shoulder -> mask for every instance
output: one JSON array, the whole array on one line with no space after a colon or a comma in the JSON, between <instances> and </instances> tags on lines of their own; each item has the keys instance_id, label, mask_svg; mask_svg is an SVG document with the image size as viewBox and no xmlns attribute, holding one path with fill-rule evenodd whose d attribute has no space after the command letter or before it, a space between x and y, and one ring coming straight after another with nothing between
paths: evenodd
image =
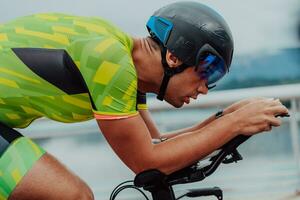
<instances>
[{"instance_id":1,"label":"shoulder","mask_svg":"<svg viewBox=\"0 0 300 200\"><path fill-rule=\"evenodd\" d=\"M132 58L131 52L131 48L125 45L121 42L115 38L110 36L103 36L101 37L86 38L84 39L75 41L68 49L68 52L75 61L79 66L80 70L83 74L87 73L91 73L92 71L97 72L97 71L102 72L108 69L115 72L120 71L127 72L135 74L135 70Z\"/></svg>"},{"instance_id":2,"label":"shoulder","mask_svg":"<svg viewBox=\"0 0 300 200\"><path fill-rule=\"evenodd\" d=\"M115 118L112 116L121 117L136 114L137 75L131 55L131 48L125 45L114 37L106 36L102 37L98 37L85 41L79 41L69 50L76 62L80 64L79 68L88 88L95 106L94 111L97 117L105 118Z\"/></svg>"}]
</instances>

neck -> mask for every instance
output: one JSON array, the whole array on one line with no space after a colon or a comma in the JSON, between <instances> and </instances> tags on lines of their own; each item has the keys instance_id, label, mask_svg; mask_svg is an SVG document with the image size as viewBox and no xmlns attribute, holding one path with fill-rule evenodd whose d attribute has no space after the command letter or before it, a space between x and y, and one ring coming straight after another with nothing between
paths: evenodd
<instances>
[{"instance_id":1,"label":"neck","mask_svg":"<svg viewBox=\"0 0 300 200\"><path fill-rule=\"evenodd\" d=\"M132 53L133 61L137 72L138 78L138 90L145 93L149 92L158 94L163 75L163 69L161 65L161 60L160 49L155 47L156 46L151 43L155 41L153 41L149 38L139 38L134 40L134 47Z\"/></svg>"}]
</instances>

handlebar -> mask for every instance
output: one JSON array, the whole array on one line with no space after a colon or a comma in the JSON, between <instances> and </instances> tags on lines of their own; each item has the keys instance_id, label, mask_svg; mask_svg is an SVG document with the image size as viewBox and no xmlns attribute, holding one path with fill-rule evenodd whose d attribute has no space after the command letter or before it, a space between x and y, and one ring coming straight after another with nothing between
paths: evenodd
<instances>
[{"instance_id":1,"label":"handlebar","mask_svg":"<svg viewBox=\"0 0 300 200\"><path fill-rule=\"evenodd\" d=\"M199 165L202 161L197 162L192 165L171 174L167 175L155 169L145 171L140 173L135 177L134 182L135 187L143 187L143 189L148 191L152 193L153 200L175 200L175 196L172 187L173 185L180 184L190 183L200 181L204 179L214 173L221 163L226 164L232 163L243 159L237 150L237 147L249 139L250 136L239 135L224 145L209 160L210 164L203 166ZM220 200L222 199L222 190L215 188L204 189L200 190L189 191L186 195L192 196L196 195L197 196L214 195Z\"/></svg>"}]
</instances>

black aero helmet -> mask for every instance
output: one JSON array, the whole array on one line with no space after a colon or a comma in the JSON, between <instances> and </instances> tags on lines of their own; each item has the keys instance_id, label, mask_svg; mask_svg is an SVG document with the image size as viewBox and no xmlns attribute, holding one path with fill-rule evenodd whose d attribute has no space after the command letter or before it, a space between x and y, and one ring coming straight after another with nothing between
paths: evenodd
<instances>
[{"instance_id":1,"label":"black aero helmet","mask_svg":"<svg viewBox=\"0 0 300 200\"><path fill-rule=\"evenodd\" d=\"M186 68L190 66L206 66L205 71L207 71L208 75L213 75L209 81L209 84L214 83L227 73L231 64L234 46L231 32L223 17L209 7L197 2L176 2L163 7L156 11L150 18L147 24L147 28L151 36L160 46L162 50L162 63L164 67L164 78L159 92L158 99L162 100L169 80L174 74L182 72ZM169 68L165 59L165 54L167 49L183 62L182 66L175 68Z\"/></svg>"}]
</instances>

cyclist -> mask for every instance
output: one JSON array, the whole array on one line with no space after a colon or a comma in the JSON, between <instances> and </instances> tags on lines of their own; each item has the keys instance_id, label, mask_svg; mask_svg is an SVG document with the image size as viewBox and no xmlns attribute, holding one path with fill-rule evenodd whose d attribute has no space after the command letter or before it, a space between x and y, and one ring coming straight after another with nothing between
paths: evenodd
<instances>
[{"instance_id":1,"label":"cyclist","mask_svg":"<svg viewBox=\"0 0 300 200\"><path fill-rule=\"evenodd\" d=\"M233 40L229 29L223 18L211 9L197 2L177 2L157 10L146 24L151 36L144 38L132 38L105 20L93 17L83 17L54 13L37 14L19 18L0 26L0 115L1 126L0 135L0 199L48 199L93 199L93 194L87 185L52 156L36 144L13 129L26 127L34 120L40 117L46 117L56 121L72 123L95 118L103 134L120 159L135 173L152 168L158 169L168 174L182 168L207 155L227 142L238 134L250 135L269 130L274 126L279 126L282 122L274 116L289 112L278 100L261 98L244 100L230 106L224 110L193 127L163 135L168 141L152 145L151 138L163 138L153 122L146 107L145 94L150 92L158 94L158 99L165 100L175 107L181 107L184 103L188 104L191 98L196 99L199 94L206 94L211 87L228 72L231 63L233 51Z\"/></svg>"}]
</instances>

